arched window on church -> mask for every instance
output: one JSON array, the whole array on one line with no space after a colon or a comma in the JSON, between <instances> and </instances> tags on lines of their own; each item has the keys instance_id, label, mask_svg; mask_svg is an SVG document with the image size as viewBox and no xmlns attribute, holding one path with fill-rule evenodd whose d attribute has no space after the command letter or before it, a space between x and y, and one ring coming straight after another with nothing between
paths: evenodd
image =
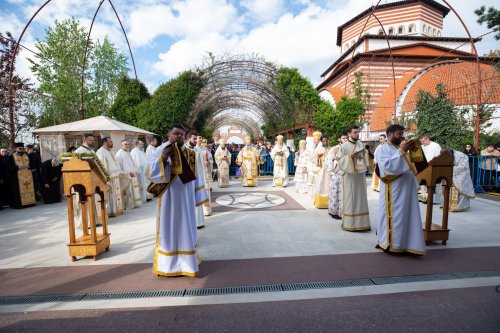
<instances>
[{"instance_id":1,"label":"arched window on church","mask_svg":"<svg viewBox=\"0 0 500 333\"><path fill-rule=\"evenodd\" d=\"M437 33L435 27L433 30L433 36L437 36Z\"/></svg>"},{"instance_id":2,"label":"arched window on church","mask_svg":"<svg viewBox=\"0 0 500 333\"><path fill-rule=\"evenodd\" d=\"M427 31L428 35L431 35L431 28L432 27L428 26L428 30Z\"/></svg>"},{"instance_id":3,"label":"arched window on church","mask_svg":"<svg viewBox=\"0 0 500 333\"><path fill-rule=\"evenodd\" d=\"M378 31L378 35L384 35L383 29L381 27Z\"/></svg>"},{"instance_id":4,"label":"arched window on church","mask_svg":"<svg viewBox=\"0 0 500 333\"><path fill-rule=\"evenodd\" d=\"M399 26L398 29L398 34L403 34L404 32L404 26Z\"/></svg>"},{"instance_id":5,"label":"arched window on church","mask_svg":"<svg viewBox=\"0 0 500 333\"><path fill-rule=\"evenodd\" d=\"M344 47L345 47L345 50L349 49L349 43L346 43Z\"/></svg>"},{"instance_id":6,"label":"arched window on church","mask_svg":"<svg viewBox=\"0 0 500 333\"><path fill-rule=\"evenodd\" d=\"M422 32L424 35L427 31L427 27L424 23L423 26Z\"/></svg>"},{"instance_id":7,"label":"arched window on church","mask_svg":"<svg viewBox=\"0 0 500 333\"><path fill-rule=\"evenodd\" d=\"M394 35L394 31L395 32L393 27L391 27L390 29L389 27L388 34L389 35Z\"/></svg>"},{"instance_id":8,"label":"arched window on church","mask_svg":"<svg viewBox=\"0 0 500 333\"><path fill-rule=\"evenodd\" d=\"M410 24L409 28L408 29L408 33L414 33L416 29L415 30L415 26L414 24Z\"/></svg>"}]
</instances>

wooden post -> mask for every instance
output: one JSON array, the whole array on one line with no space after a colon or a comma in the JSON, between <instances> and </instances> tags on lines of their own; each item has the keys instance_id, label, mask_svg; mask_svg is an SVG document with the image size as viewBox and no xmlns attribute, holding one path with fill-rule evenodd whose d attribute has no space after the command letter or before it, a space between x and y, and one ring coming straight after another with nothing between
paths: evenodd
<instances>
[{"instance_id":1,"label":"wooden post","mask_svg":"<svg viewBox=\"0 0 500 333\"><path fill-rule=\"evenodd\" d=\"M83 200L80 199L79 203L81 204L81 213L82 223L83 233L86 237L88 234L88 222L87 205L87 201Z\"/></svg>"},{"instance_id":2,"label":"wooden post","mask_svg":"<svg viewBox=\"0 0 500 333\"><path fill-rule=\"evenodd\" d=\"M434 190L433 192L434 187L432 186L427 186L427 201L426 214L425 229L427 230L431 230L432 219L433 211L433 198Z\"/></svg>"}]
</instances>

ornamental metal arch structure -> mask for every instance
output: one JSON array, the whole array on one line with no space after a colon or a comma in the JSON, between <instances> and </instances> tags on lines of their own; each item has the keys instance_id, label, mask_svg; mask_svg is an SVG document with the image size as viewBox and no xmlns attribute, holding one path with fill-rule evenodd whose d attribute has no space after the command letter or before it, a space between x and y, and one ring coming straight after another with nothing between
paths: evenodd
<instances>
[{"instance_id":1,"label":"ornamental metal arch structure","mask_svg":"<svg viewBox=\"0 0 500 333\"><path fill-rule=\"evenodd\" d=\"M211 63L198 70L203 86L196 100L186 121L187 125L193 127L198 119L204 115L206 119L206 126L216 129L224 125L230 125L239 126L254 138L261 138L261 127L266 121L279 118L283 113L283 97L274 89L272 84L277 74L276 66L262 58L254 55L235 55L224 57L216 62L213 58Z\"/></svg>"},{"instance_id":2,"label":"ornamental metal arch structure","mask_svg":"<svg viewBox=\"0 0 500 333\"><path fill-rule=\"evenodd\" d=\"M81 118L84 119L84 112L83 114L84 107L83 103L85 75L85 69L89 44L93 26L100 9L105 1L109 2L117 20L119 23L127 44L132 65L134 70L135 77L137 80L137 72L131 47L125 30L119 15L111 0L100 0L96 10L93 16L87 37L84 54L82 56L81 81L81 88L80 95L81 99L80 106L80 110ZM52 0L47 0L38 8L25 25L16 43L10 64L8 76L8 89L9 111L9 121L12 126L14 123L14 96L13 81L12 83L15 62L22 39L30 25L36 17ZM12 145L15 140L14 134L15 130L11 127L9 140Z\"/></svg>"}]
</instances>

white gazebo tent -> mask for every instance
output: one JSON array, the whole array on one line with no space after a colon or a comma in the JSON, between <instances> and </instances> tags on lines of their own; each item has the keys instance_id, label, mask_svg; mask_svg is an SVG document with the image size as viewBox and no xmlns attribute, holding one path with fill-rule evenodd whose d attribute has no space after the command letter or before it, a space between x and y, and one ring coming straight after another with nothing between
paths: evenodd
<instances>
[{"instance_id":1,"label":"white gazebo tent","mask_svg":"<svg viewBox=\"0 0 500 333\"><path fill-rule=\"evenodd\" d=\"M146 145L155 134L150 132L104 116L95 117L70 123L35 129L33 131L38 137L42 159L41 161L56 157L72 146L79 147L82 134L91 133L98 139L107 136L113 140L114 146L112 150L115 154L120 148L120 143L123 139L127 139L134 145L137 139L141 138L146 140ZM96 140L95 150L99 149L100 140Z\"/></svg>"}]
</instances>

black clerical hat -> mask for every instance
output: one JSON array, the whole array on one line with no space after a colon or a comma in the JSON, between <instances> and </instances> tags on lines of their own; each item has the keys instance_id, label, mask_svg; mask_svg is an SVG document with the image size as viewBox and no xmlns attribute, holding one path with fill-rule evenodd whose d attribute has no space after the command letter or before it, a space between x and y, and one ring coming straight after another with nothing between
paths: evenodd
<instances>
[{"instance_id":1,"label":"black clerical hat","mask_svg":"<svg viewBox=\"0 0 500 333\"><path fill-rule=\"evenodd\" d=\"M13 145L17 148L20 148L18 147L24 148L24 143L20 142L17 142Z\"/></svg>"}]
</instances>

